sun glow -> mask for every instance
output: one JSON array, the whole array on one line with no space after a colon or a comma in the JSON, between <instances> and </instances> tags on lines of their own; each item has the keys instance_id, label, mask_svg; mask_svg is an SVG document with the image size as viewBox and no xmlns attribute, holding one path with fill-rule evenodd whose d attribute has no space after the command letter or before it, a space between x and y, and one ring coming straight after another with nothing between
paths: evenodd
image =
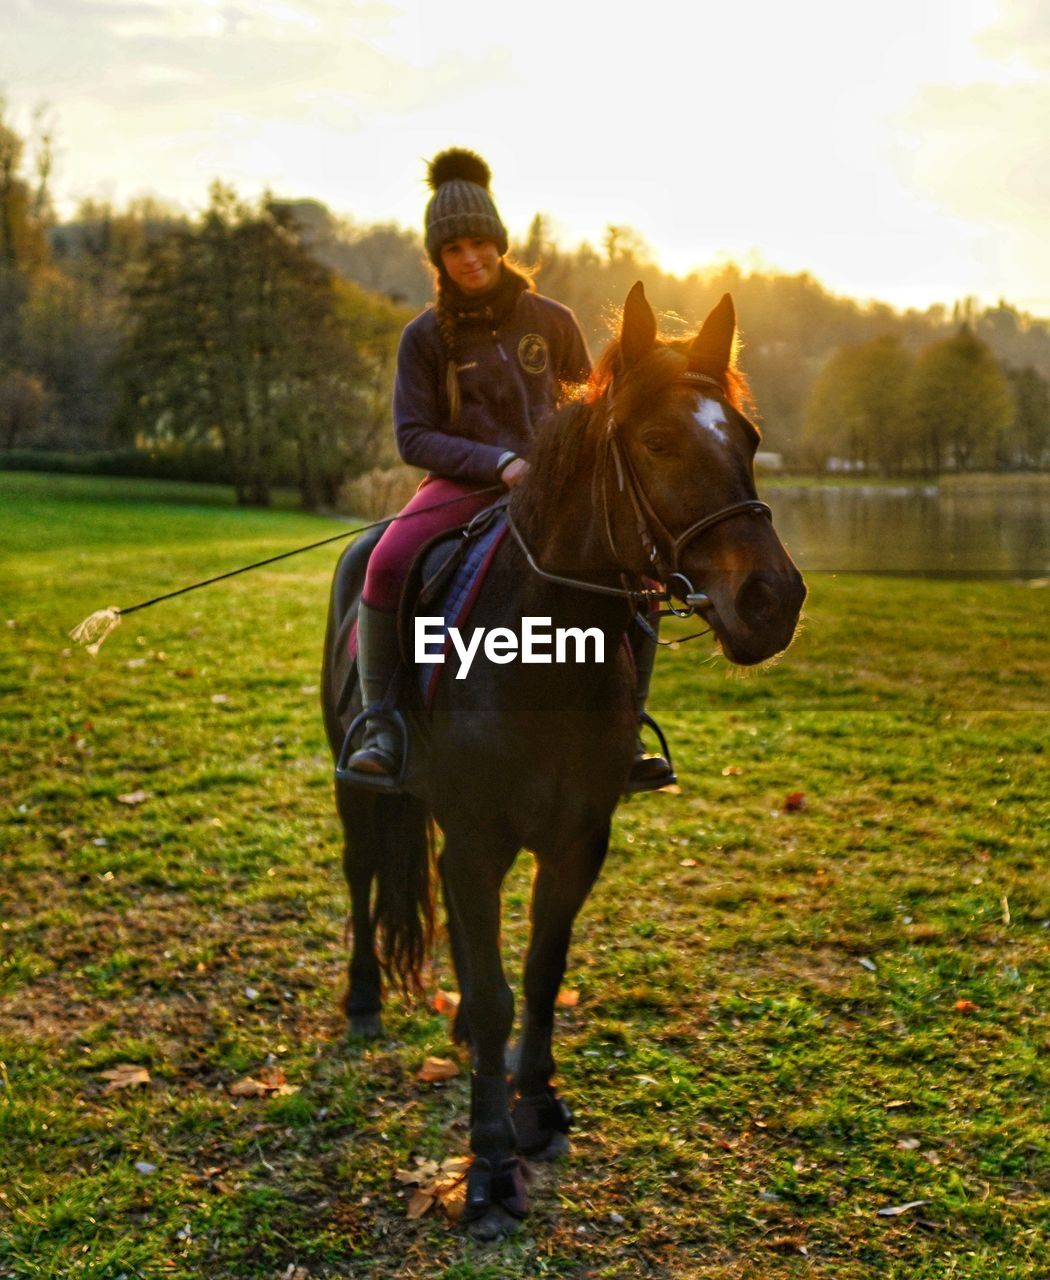
<instances>
[{"instance_id":1,"label":"sun glow","mask_svg":"<svg viewBox=\"0 0 1050 1280\"><path fill-rule=\"evenodd\" d=\"M1050 257L1041 228L1050 186L1041 122L1048 118L1050 13L1034 1L887 0L877 8L810 0L802 6L749 0L730 6L656 0L619 21L598 0L535 0L524 17L472 0L441 5L303 0L189 0L174 8L152 0L91 5L60 0L26 12L11 32L1 73L11 103L26 113L41 98L51 104L59 133L54 186L64 213L85 195L123 200L145 191L198 208L216 176L250 196L267 187L288 196L313 196L354 219L418 225L424 200L421 158L452 142L475 147L492 163L495 195L513 235L523 235L534 213L545 212L559 240L601 246L608 224L634 228L663 266L680 273L722 259L815 275L835 291L920 306L969 294L1050 313Z\"/></svg>"}]
</instances>

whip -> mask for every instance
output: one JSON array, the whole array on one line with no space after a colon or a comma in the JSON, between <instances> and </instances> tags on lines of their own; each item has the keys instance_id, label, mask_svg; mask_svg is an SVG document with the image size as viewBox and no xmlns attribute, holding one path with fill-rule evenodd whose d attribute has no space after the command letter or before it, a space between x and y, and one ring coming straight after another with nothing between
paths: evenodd
<instances>
[{"instance_id":1,"label":"whip","mask_svg":"<svg viewBox=\"0 0 1050 1280\"><path fill-rule=\"evenodd\" d=\"M95 656L109 634L118 627L124 617L162 602L215 583L323 546L355 536L384 524L411 518L474 498L483 493L502 492L506 489L501 483L465 494L406 513L380 519L359 527L209 578L144 601L125 607L112 606L92 613L68 633L71 640L86 647L87 652Z\"/></svg>"}]
</instances>

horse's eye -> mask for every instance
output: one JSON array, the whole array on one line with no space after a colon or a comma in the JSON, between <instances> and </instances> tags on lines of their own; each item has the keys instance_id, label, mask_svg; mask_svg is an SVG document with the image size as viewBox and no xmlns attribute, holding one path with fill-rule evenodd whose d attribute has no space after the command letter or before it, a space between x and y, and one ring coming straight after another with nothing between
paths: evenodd
<instances>
[{"instance_id":1,"label":"horse's eye","mask_svg":"<svg viewBox=\"0 0 1050 1280\"><path fill-rule=\"evenodd\" d=\"M669 439L665 434L657 432L647 432L642 437L642 441L647 451L653 454L659 454L666 453L670 447L670 443Z\"/></svg>"}]
</instances>

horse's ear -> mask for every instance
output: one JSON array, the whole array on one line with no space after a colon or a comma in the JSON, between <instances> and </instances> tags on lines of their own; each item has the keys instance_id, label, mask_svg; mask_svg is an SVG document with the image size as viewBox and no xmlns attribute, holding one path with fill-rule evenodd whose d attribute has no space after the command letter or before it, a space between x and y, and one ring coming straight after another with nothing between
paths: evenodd
<instances>
[{"instance_id":1,"label":"horse's ear","mask_svg":"<svg viewBox=\"0 0 1050 1280\"><path fill-rule=\"evenodd\" d=\"M722 374L730 367L736 330L735 308L731 295L726 293L708 315L689 350L689 367Z\"/></svg>"},{"instance_id":2,"label":"horse's ear","mask_svg":"<svg viewBox=\"0 0 1050 1280\"><path fill-rule=\"evenodd\" d=\"M625 366L629 366L652 350L656 337L657 328L654 314L646 298L642 282L638 281L631 289L624 304L620 343L620 352Z\"/></svg>"}]
</instances>

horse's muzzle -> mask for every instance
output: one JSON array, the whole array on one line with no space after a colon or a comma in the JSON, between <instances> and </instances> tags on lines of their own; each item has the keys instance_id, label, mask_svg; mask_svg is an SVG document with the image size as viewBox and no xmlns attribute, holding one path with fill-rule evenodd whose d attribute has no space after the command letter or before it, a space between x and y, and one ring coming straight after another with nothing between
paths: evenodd
<instances>
[{"instance_id":1,"label":"horse's muzzle","mask_svg":"<svg viewBox=\"0 0 1050 1280\"><path fill-rule=\"evenodd\" d=\"M708 589L712 605L702 613L718 637L727 659L738 665L752 665L764 661L787 648L791 642L806 593L804 580L793 564L788 569L775 571L762 569L750 571L739 585L730 580L731 575L726 575L723 581L712 583Z\"/></svg>"}]
</instances>

